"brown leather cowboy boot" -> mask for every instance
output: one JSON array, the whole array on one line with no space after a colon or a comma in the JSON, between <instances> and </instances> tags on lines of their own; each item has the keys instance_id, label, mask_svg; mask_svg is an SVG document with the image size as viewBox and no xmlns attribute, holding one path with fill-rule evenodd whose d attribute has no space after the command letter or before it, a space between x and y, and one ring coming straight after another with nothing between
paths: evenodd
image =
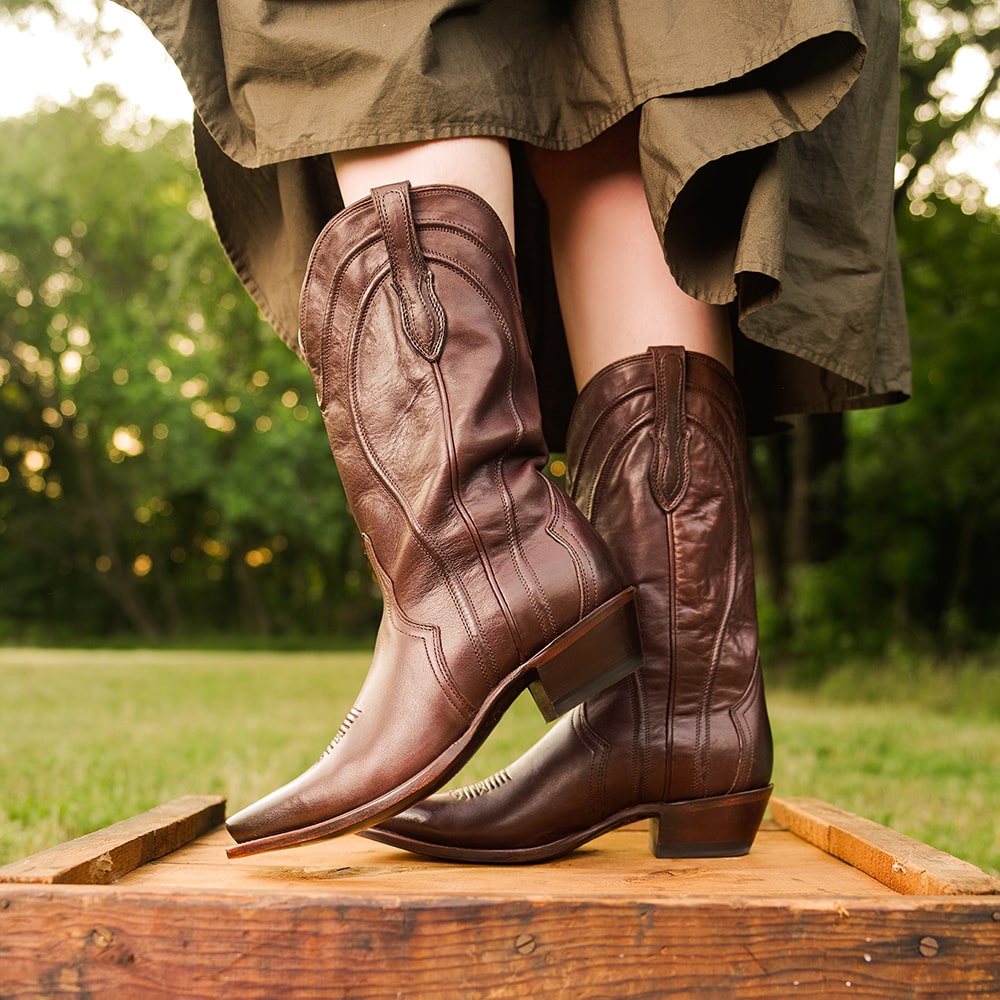
<instances>
[{"instance_id":1,"label":"brown leather cowboy boot","mask_svg":"<svg viewBox=\"0 0 1000 1000\"><path fill-rule=\"evenodd\" d=\"M529 686L549 719L632 671L640 661L632 588L624 588L603 541L570 499L541 473L547 460L533 371L520 311L513 254L502 223L487 204L468 190L443 187L410 188L406 183L379 188L328 223L313 250L303 290L300 340L312 372L346 494L386 602L370 670L354 708L319 761L300 777L229 819L233 857L356 830L380 821L435 790L460 769L519 693Z\"/></svg>"},{"instance_id":2,"label":"brown leather cowboy boot","mask_svg":"<svg viewBox=\"0 0 1000 1000\"><path fill-rule=\"evenodd\" d=\"M571 495L612 546L626 578L635 584L645 662L641 670L591 699L553 726L532 749L503 771L478 784L433 796L364 835L421 854L467 861L528 862L552 859L615 827L648 816L651 851L658 857L735 856L749 851L769 797L772 750L757 648L757 625L746 478L745 436L741 401L732 375L713 359L666 346L618 362L601 371L582 391L571 420L567 449Z\"/></svg>"}]
</instances>

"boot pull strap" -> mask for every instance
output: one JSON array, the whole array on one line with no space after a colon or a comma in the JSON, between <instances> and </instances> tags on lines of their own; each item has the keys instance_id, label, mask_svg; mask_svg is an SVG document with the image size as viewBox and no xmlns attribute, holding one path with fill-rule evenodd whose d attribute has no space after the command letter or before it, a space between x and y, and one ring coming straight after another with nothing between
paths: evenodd
<instances>
[{"instance_id":1,"label":"boot pull strap","mask_svg":"<svg viewBox=\"0 0 1000 1000\"><path fill-rule=\"evenodd\" d=\"M393 287L399 300L404 331L414 349L429 362L437 362L443 349L446 327L445 313L434 288L433 278L419 244L413 217L409 182L403 182L373 189L371 193L378 215L389 256Z\"/></svg>"},{"instance_id":2,"label":"boot pull strap","mask_svg":"<svg viewBox=\"0 0 1000 1000\"><path fill-rule=\"evenodd\" d=\"M684 495L689 481L688 429L685 405L686 395L685 350L679 347L651 347L650 351L653 362L655 396L654 437L654 453L650 468L650 483L654 499L665 512L672 510Z\"/></svg>"}]
</instances>

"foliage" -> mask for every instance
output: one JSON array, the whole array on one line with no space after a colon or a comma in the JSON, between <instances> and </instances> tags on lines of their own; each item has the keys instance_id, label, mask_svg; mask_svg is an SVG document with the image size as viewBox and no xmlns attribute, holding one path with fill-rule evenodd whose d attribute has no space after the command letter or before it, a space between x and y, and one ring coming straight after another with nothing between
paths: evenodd
<instances>
[{"instance_id":1,"label":"foliage","mask_svg":"<svg viewBox=\"0 0 1000 1000\"><path fill-rule=\"evenodd\" d=\"M997 428L1000 424L1000 345L995 328L1000 309L1000 288L996 281L996 263L1000 258L1000 222L971 216L949 201L937 200L933 218L904 216L900 233L914 362L914 399L902 406L850 415L848 420L847 495L843 548L826 564L798 568L792 652L819 667L855 652L880 653L894 646L955 651L991 642L1000 631L1000 607L995 600L995 568L1000 558L1000 467L997 458Z\"/></svg>"},{"instance_id":2,"label":"foliage","mask_svg":"<svg viewBox=\"0 0 1000 1000\"><path fill-rule=\"evenodd\" d=\"M905 648L948 650L986 644L1000 631L1000 612L991 596L990 568L1000 538L1000 498L996 454L997 401L991 389L1000 377L1000 344L992 332L1000 307L995 265L1000 256L1000 159L1000 5L994 0L908 0L902 5L901 97L896 209L913 353L914 397L902 407L845 416L843 429L811 417L796 427L793 441L755 444L755 479L761 486L762 630L772 658L796 662L798 671L819 673L851 653ZM803 474L796 459L814 449L832 427L840 453L808 487L789 488L789 479ZM808 543L792 552L773 525L797 527ZM807 520L787 506L788 495L812 499Z\"/></svg>"},{"instance_id":3,"label":"foliage","mask_svg":"<svg viewBox=\"0 0 1000 1000\"><path fill-rule=\"evenodd\" d=\"M25 31L31 30L37 19L41 18L72 35L88 57L99 57L108 53L118 33L109 27L103 13L114 5L108 0L88 0L69 3L64 0L1 0L0 5L0 26L11 25Z\"/></svg>"},{"instance_id":4,"label":"foliage","mask_svg":"<svg viewBox=\"0 0 1000 1000\"><path fill-rule=\"evenodd\" d=\"M924 214L927 194L940 193L973 209L991 194L983 190L979 167L991 168L994 182L1000 180L995 155L990 155L1000 138L1000 5L996 0L910 0L903 4L903 44L901 54L901 107L897 207ZM1000 207L1000 191L992 192L992 208Z\"/></svg>"},{"instance_id":5,"label":"foliage","mask_svg":"<svg viewBox=\"0 0 1000 1000\"><path fill-rule=\"evenodd\" d=\"M57 636L61 626L104 634L125 630L148 637L192 631L323 632L371 623L370 579L352 532L307 371L268 329L227 264L212 229L191 156L189 130L157 127L146 137L131 135L133 149L108 139L116 124L117 98L103 93L80 105L0 124L5 153L0 171L0 443L0 530L3 534L0 618L15 635L23 622Z\"/></svg>"}]
</instances>

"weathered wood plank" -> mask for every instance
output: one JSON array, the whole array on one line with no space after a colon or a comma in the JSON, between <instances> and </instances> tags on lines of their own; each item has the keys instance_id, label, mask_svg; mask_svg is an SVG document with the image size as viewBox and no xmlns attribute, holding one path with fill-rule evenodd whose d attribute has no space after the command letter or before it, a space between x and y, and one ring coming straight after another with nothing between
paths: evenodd
<instances>
[{"instance_id":1,"label":"weathered wood plank","mask_svg":"<svg viewBox=\"0 0 1000 1000\"><path fill-rule=\"evenodd\" d=\"M881 900L797 900L676 898L660 903L592 900L490 899L399 900L318 892L311 898L218 893L166 895L124 891L121 887L11 885L0 888L0 965L4 997L73 995L157 998L325 997L506 998L555 996L636 998L671 997L853 997L966 998L1000 996L1000 897L946 898L897 897L890 908Z\"/></svg>"},{"instance_id":2,"label":"weathered wood plank","mask_svg":"<svg viewBox=\"0 0 1000 1000\"><path fill-rule=\"evenodd\" d=\"M0 960L0 995L6 998L75 995L155 998L276 997L532 997L795 997L931 998L1000 997L1000 882L961 861L815 800L776 800L772 815L747 858L684 860L650 858L642 825L617 830L556 863L530 867L465 866L433 862L349 836L233 861L226 859L222 799L190 796L0 871Z\"/></svg>"},{"instance_id":3,"label":"weathered wood plank","mask_svg":"<svg viewBox=\"0 0 1000 1000\"><path fill-rule=\"evenodd\" d=\"M215 796L186 796L156 807L147 812L20 860L0 868L0 883L23 882L49 884L109 884L143 864L166 855L222 823L225 815L225 799Z\"/></svg>"},{"instance_id":4,"label":"weathered wood plank","mask_svg":"<svg viewBox=\"0 0 1000 1000\"><path fill-rule=\"evenodd\" d=\"M357 837L334 838L230 861L224 853L230 839L223 829L212 832L172 854L131 873L120 882L121 887L153 891L232 891L265 895L274 892L308 895L319 891L420 900L427 897L464 896L518 898L544 896L551 899L655 900L697 894L701 896L856 896L896 898L892 890L784 829L762 829L748 857L711 859L655 859L648 851L645 824L613 831L582 850L545 865L525 866L462 865L425 859Z\"/></svg>"},{"instance_id":5,"label":"weathered wood plank","mask_svg":"<svg viewBox=\"0 0 1000 1000\"><path fill-rule=\"evenodd\" d=\"M964 861L864 818L811 798L773 798L770 807L772 819L806 841L876 879L896 892L909 895L980 895L1000 893L1000 880Z\"/></svg>"}]
</instances>

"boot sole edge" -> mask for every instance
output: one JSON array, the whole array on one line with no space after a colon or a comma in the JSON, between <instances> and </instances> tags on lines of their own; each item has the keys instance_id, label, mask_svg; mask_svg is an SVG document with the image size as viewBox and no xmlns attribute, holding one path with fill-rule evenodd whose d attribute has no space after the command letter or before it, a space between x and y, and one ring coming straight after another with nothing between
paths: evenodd
<instances>
[{"instance_id":1,"label":"boot sole edge","mask_svg":"<svg viewBox=\"0 0 1000 1000\"><path fill-rule=\"evenodd\" d=\"M769 785L763 788L725 795L673 803L647 803L627 808L587 828L546 843L522 848L467 848L429 843L375 828L365 829L359 835L373 841L437 860L482 864L533 864L551 861L570 853L597 837L631 823L646 819L650 821L650 853L658 859L721 858L745 856L751 849L773 788ZM713 814L722 816L717 838L689 838L672 840L665 836L670 829L679 834L690 826L692 819L699 823Z\"/></svg>"}]
</instances>

